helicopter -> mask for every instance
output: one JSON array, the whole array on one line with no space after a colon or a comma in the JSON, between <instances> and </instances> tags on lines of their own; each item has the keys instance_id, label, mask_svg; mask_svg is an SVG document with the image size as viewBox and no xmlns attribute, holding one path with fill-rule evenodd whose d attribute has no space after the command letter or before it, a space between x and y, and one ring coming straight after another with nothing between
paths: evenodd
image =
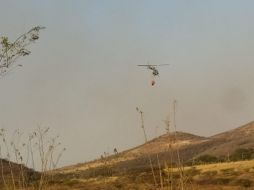
<instances>
[{"instance_id":1,"label":"helicopter","mask_svg":"<svg viewBox=\"0 0 254 190\"><path fill-rule=\"evenodd\" d=\"M148 67L146 68L152 70L153 77L154 76L159 76L159 72L157 68L155 67L160 66L165 66L170 64L165 64L153 65L148 64L144 65L138 65L136 66L141 66Z\"/></svg>"},{"instance_id":2,"label":"helicopter","mask_svg":"<svg viewBox=\"0 0 254 190\"><path fill-rule=\"evenodd\" d=\"M153 65L147 64L145 65L138 65L136 66L148 67L146 68L152 70L152 73L153 77L159 76L159 72L157 68L155 67L162 66L166 66L170 64L165 64ZM151 85L154 86L155 85L155 81L154 78L151 82Z\"/></svg>"}]
</instances>

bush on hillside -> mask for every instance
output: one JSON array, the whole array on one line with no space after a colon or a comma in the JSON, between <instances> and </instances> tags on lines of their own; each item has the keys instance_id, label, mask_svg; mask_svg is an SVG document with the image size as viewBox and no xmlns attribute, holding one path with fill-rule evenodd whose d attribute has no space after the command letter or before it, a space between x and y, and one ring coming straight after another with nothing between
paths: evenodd
<instances>
[{"instance_id":1,"label":"bush on hillside","mask_svg":"<svg viewBox=\"0 0 254 190\"><path fill-rule=\"evenodd\" d=\"M236 149L230 156L230 160L232 161L247 160L254 158L253 155L254 157L254 150L252 149L238 148L240 149Z\"/></svg>"},{"instance_id":2,"label":"bush on hillside","mask_svg":"<svg viewBox=\"0 0 254 190\"><path fill-rule=\"evenodd\" d=\"M214 156L207 154L203 155L202 155L198 157L195 161L198 163L213 163L218 162L218 158Z\"/></svg>"}]
</instances>

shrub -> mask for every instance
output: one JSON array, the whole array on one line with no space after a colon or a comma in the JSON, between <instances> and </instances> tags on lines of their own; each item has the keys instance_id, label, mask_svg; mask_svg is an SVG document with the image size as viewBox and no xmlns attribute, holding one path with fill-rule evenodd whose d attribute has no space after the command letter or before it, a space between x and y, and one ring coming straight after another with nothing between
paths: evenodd
<instances>
[{"instance_id":1,"label":"shrub","mask_svg":"<svg viewBox=\"0 0 254 190\"><path fill-rule=\"evenodd\" d=\"M216 178L214 182L215 182L219 185L225 185L230 184L228 183L232 180L228 178Z\"/></svg>"},{"instance_id":2,"label":"shrub","mask_svg":"<svg viewBox=\"0 0 254 190\"><path fill-rule=\"evenodd\" d=\"M196 161L196 162L201 163L213 163L218 161L217 157L211 155L205 154L207 155L202 155L197 158Z\"/></svg>"},{"instance_id":3,"label":"shrub","mask_svg":"<svg viewBox=\"0 0 254 190\"><path fill-rule=\"evenodd\" d=\"M239 185L243 187L247 187L246 188L251 186L252 185L252 181L248 179L239 179L236 181L236 185Z\"/></svg>"},{"instance_id":4,"label":"shrub","mask_svg":"<svg viewBox=\"0 0 254 190\"><path fill-rule=\"evenodd\" d=\"M247 160L252 158L254 153L254 150L252 149L238 148L240 149L236 149L230 156L230 160L235 161L243 160Z\"/></svg>"}]
</instances>

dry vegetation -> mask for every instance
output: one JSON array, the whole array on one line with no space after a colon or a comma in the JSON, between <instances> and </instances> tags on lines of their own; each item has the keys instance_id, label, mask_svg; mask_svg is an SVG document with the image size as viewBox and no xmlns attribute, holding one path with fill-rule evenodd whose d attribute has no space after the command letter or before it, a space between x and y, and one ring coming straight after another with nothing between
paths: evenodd
<instances>
[{"instance_id":1,"label":"dry vegetation","mask_svg":"<svg viewBox=\"0 0 254 190\"><path fill-rule=\"evenodd\" d=\"M190 189L194 190L199 189L215 190L216 189L233 189L237 190L242 189L253 189L254 165L254 160L249 161L244 161L225 163L210 164L204 165L200 165L189 167L184 167L185 181L187 184L184 189ZM109 189L107 190L122 189L124 190L131 189L143 190L148 189L156 189L154 186L153 176L148 166L146 170L135 171L118 174L112 174L111 176L103 175L99 175L92 177L88 177L82 172L77 172L70 174L60 175L53 183L51 187L54 187L56 189L87 189L91 190L96 189ZM172 171L173 181L173 189L179 189L178 181L180 176L178 168L173 168L168 170L164 168L163 175L165 187L163 188L158 187L158 189L171 189L166 185L167 173ZM159 180L158 170L155 170L157 180Z\"/></svg>"},{"instance_id":2,"label":"dry vegetation","mask_svg":"<svg viewBox=\"0 0 254 190\"><path fill-rule=\"evenodd\" d=\"M87 189L91 190L96 189L106 189L110 190L119 189L127 190L132 189L148 190L158 189L163 190L214 189L250 189L254 188L254 160L248 160L233 162L226 160L222 163L212 163L220 160L214 160L214 156L207 156L208 149L211 155L215 155L211 150L217 150L221 147L225 147L237 140L239 131L243 131L242 138L250 138L253 127L253 122L226 133L207 138L181 132L168 133L150 141L145 140L144 144L135 148L122 152L95 160L87 163L56 169L55 168L61 156L61 151L56 154L56 148L60 145L55 137L47 140L48 128L43 129L39 128L29 136L28 142L24 143L17 141L8 140L4 131L2 129L1 138L1 156L6 158L6 160L1 160L1 188L6 190L23 189L57 189L72 189L76 190ZM33 169L27 169L26 165L33 166L33 155L35 155L35 149L38 150L39 157L41 161L41 172L37 172ZM224 155L225 158L232 159L235 154L234 149L239 148L249 148L244 142L230 149L232 156ZM29 159L25 159L21 153L25 153L22 149L28 150ZM16 132L17 137L14 139L21 139L21 133ZM253 151L246 152L252 156ZM209 164L202 164L203 160L207 163L212 162ZM253 157L246 157L246 159L252 159ZM253 144L250 140L248 145ZM224 141L221 138L229 140ZM250 149L241 149L244 150L252 150ZM144 125L140 125L144 129ZM26 161L29 160L30 164Z\"/></svg>"},{"instance_id":3,"label":"dry vegetation","mask_svg":"<svg viewBox=\"0 0 254 190\"><path fill-rule=\"evenodd\" d=\"M65 149L59 149L60 144L58 141L58 136L52 138L48 136L49 128L44 128L38 127L34 132L23 138L23 133L17 130L11 136L6 134L8 133L3 129L0 130L0 157L3 159L0 159L0 185L1 189L8 190L28 189L35 190L40 190L47 189L49 183L53 178L52 172L56 167Z\"/></svg>"},{"instance_id":4,"label":"dry vegetation","mask_svg":"<svg viewBox=\"0 0 254 190\"><path fill-rule=\"evenodd\" d=\"M62 168L55 171L55 180L51 182L52 188L59 189L110 189L138 189L143 190L148 189L186 189L206 189L210 190L225 189L254 189L254 160L249 160L233 162L226 160L222 163L201 164L201 162L197 165L197 161L200 155L206 155L207 151L213 156L214 147L220 148L220 146L228 149L234 155L233 151L240 147L246 148L245 144L239 144L234 147L227 147L228 144L232 145L233 142L238 140L233 138L239 137L236 133L243 130L242 138L249 138L253 129L253 122L231 131L207 138L180 132L169 133L161 136L133 149L86 163ZM179 166L176 148L178 148L181 164L181 166ZM228 141L223 141L219 137L228 139ZM171 144L170 151L166 148ZM254 142L249 141L249 145ZM225 159L228 154L225 155ZM222 153L219 158L223 155Z\"/></svg>"}]
</instances>

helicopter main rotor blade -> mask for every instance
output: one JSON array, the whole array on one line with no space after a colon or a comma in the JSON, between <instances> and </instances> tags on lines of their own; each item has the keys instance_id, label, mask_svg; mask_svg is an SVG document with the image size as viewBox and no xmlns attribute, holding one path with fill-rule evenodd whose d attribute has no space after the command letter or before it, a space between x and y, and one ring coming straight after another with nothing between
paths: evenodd
<instances>
[{"instance_id":1,"label":"helicopter main rotor blade","mask_svg":"<svg viewBox=\"0 0 254 190\"><path fill-rule=\"evenodd\" d=\"M158 66L156 65L136 65L139 66Z\"/></svg>"},{"instance_id":2,"label":"helicopter main rotor blade","mask_svg":"<svg viewBox=\"0 0 254 190\"><path fill-rule=\"evenodd\" d=\"M139 66L167 66L171 64L160 64L158 65L136 65Z\"/></svg>"},{"instance_id":3,"label":"helicopter main rotor blade","mask_svg":"<svg viewBox=\"0 0 254 190\"><path fill-rule=\"evenodd\" d=\"M167 66L171 64L158 64L160 65L155 65L158 66Z\"/></svg>"}]
</instances>

